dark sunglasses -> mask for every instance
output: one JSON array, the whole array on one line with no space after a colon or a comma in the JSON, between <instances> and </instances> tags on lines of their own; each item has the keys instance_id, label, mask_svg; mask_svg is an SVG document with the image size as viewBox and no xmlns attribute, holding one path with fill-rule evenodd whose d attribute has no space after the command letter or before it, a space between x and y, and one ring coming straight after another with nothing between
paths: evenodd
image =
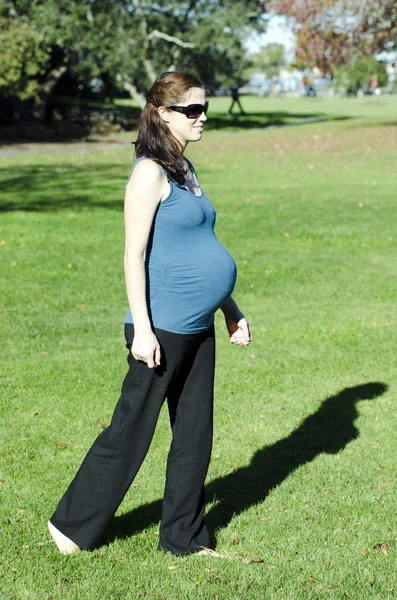
<instances>
[{"instance_id":1,"label":"dark sunglasses","mask_svg":"<svg viewBox=\"0 0 397 600\"><path fill-rule=\"evenodd\" d=\"M206 114L208 110L209 105L209 101L206 101L204 105L200 104L191 104L185 107L179 106L174 106L166 107L170 110L176 111L182 113L189 119L196 119L200 117L202 113Z\"/></svg>"}]
</instances>

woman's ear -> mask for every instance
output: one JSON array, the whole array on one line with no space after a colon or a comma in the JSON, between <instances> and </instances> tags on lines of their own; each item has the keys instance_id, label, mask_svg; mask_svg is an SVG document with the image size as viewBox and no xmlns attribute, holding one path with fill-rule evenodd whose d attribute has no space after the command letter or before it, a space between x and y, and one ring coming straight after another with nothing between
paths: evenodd
<instances>
[{"instance_id":1,"label":"woman's ear","mask_svg":"<svg viewBox=\"0 0 397 600\"><path fill-rule=\"evenodd\" d=\"M165 106L161 106L157 109L160 117L164 122L169 123L169 113Z\"/></svg>"}]
</instances>

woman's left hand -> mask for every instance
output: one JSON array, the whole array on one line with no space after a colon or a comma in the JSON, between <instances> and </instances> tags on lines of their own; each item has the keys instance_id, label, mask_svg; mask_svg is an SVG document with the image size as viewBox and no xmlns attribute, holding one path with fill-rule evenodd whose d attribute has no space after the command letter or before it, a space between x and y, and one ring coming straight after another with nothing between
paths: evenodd
<instances>
[{"instance_id":1,"label":"woman's left hand","mask_svg":"<svg viewBox=\"0 0 397 600\"><path fill-rule=\"evenodd\" d=\"M252 339L250 327L246 319L242 317L238 322L231 320L226 319L226 324L230 337L230 343L240 346L245 346L250 344Z\"/></svg>"}]
</instances>

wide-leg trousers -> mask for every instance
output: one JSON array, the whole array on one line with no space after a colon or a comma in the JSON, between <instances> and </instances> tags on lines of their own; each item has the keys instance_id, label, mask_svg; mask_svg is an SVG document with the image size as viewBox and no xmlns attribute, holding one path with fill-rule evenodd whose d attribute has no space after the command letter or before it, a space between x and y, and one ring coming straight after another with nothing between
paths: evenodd
<instances>
[{"instance_id":1,"label":"wide-leg trousers","mask_svg":"<svg viewBox=\"0 0 397 600\"><path fill-rule=\"evenodd\" d=\"M144 362L135 360L129 351L128 357L129 369L123 383L120 397L113 414L110 425L97 437L51 518L51 522L82 549L91 549L97 545L138 471L150 446L162 404L167 397L172 434L172 441L168 456L159 541L159 548L169 550L175 554L185 554L198 551L201 546L210 547L210 537L204 521L205 498L204 483L208 469L212 446L213 428L213 394L215 351L214 326L205 331L193 334L177 334L158 329L154 329L161 348L161 365L151 370ZM133 325L125 324L127 347L131 348L134 332Z\"/></svg>"}]
</instances>

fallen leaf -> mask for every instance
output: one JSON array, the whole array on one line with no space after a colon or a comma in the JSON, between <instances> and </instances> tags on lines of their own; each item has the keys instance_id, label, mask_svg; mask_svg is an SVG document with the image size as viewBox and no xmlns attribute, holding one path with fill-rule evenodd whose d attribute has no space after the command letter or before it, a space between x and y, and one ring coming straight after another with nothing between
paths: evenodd
<instances>
[{"instance_id":1,"label":"fallen leaf","mask_svg":"<svg viewBox=\"0 0 397 600\"><path fill-rule=\"evenodd\" d=\"M361 554L364 556L368 556L369 552L367 551L361 551Z\"/></svg>"},{"instance_id":2,"label":"fallen leaf","mask_svg":"<svg viewBox=\"0 0 397 600\"><path fill-rule=\"evenodd\" d=\"M179 565L172 565L168 567L168 570L175 570L179 568Z\"/></svg>"},{"instance_id":3,"label":"fallen leaf","mask_svg":"<svg viewBox=\"0 0 397 600\"><path fill-rule=\"evenodd\" d=\"M244 560L245 565L246 564L255 563L262 563L264 562L262 558L258 557L251 557Z\"/></svg>"},{"instance_id":4,"label":"fallen leaf","mask_svg":"<svg viewBox=\"0 0 397 600\"><path fill-rule=\"evenodd\" d=\"M371 578L369 581L370 585L373 586L375 582L374 578Z\"/></svg>"},{"instance_id":5,"label":"fallen leaf","mask_svg":"<svg viewBox=\"0 0 397 600\"><path fill-rule=\"evenodd\" d=\"M389 554L389 548L386 542L382 542L377 544L372 548L375 550L380 549L387 557Z\"/></svg>"}]
</instances>

